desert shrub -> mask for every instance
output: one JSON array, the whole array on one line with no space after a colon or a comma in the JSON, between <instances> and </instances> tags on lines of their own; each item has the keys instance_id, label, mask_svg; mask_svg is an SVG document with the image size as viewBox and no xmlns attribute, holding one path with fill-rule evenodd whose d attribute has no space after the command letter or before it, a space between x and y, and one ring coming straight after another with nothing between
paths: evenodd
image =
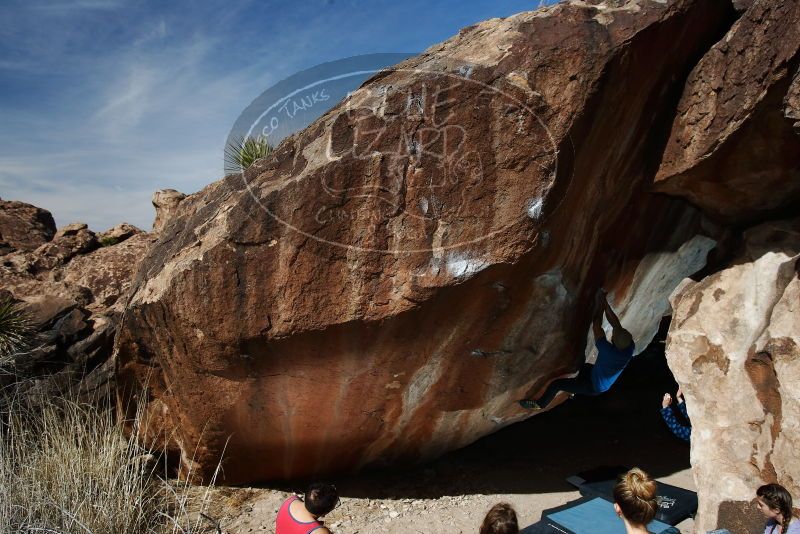
<instances>
[{"instance_id":1,"label":"desert shrub","mask_svg":"<svg viewBox=\"0 0 800 534\"><path fill-rule=\"evenodd\" d=\"M115 245L119 243L120 239L116 237L110 236L104 236L99 239L99 242L102 247L105 247Z\"/></svg>"},{"instance_id":2,"label":"desert shrub","mask_svg":"<svg viewBox=\"0 0 800 534\"><path fill-rule=\"evenodd\" d=\"M4 299L0 301L0 369L7 369L12 362L14 354L26 348L35 332L28 316L20 306L9 299Z\"/></svg>"},{"instance_id":3,"label":"desert shrub","mask_svg":"<svg viewBox=\"0 0 800 534\"><path fill-rule=\"evenodd\" d=\"M227 145L225 151L225 164L226 172L240 172L247 169L252 163L261 158L269 156L272 152L273 148L268 142L266 138L262 136L253 137L249 136L239 136L230 140Z\"/></svg>"}]
</instances>

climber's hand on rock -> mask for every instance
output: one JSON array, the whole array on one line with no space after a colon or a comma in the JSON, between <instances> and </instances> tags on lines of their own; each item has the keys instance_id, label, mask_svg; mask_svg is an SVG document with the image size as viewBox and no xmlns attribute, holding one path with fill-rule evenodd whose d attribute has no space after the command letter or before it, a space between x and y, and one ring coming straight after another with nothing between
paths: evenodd
<instances>
[{"instance_id":1,"label":"climber's hand on rock","mask_svg":"<svg viewBox=\"0 0 800 534\"><path fill-rule=\"evenodd\" d=\"M669 407L672 402L672 398L670 394L669 393L665 393L663 397L662 404L662 408L665 408Z\"/></svg>"},{"instance_id":2,"label":"climber's hand on rock","mask_svg":"<svg viewBox=\"0 0 800 534\"><path fill-rule=\"evenodd\" d=\"M682 394L682 389L680 386L677 391L675 396L678 402L680 403L684 402L683 393Z\"/></svg>"}]
</instances>

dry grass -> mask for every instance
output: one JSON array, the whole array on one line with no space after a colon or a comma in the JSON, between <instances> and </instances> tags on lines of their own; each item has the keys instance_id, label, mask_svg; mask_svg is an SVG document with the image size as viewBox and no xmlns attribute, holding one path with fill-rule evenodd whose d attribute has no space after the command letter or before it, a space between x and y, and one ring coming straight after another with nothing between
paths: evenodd
<instances>
[{"instance_id":1,"label":"dry grass","mask_svg":"<svg viewBox=\"0 0 800 534\"><path fill-rule=\"evenodd\" d=\"M136 444L136 439L127 440L109 410L71 400L74 396L67 395L58 399L33 402L29 399L11 398L4 408L0 430L0 532L112 534L157 533L189 534L209 531L204 516L186 513L187 507L203 510L207 502L189 502L189 486L185 483L165 481L156 476L151 454ZM208 498L207 490L201 500Z\"/></svg>"}]
</instances>

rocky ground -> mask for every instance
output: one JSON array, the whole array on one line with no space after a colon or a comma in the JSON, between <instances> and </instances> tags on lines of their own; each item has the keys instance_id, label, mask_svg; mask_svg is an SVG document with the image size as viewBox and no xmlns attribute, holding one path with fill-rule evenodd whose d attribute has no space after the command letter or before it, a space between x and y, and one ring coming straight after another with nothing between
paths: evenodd
<instances>
[{"instance_id":1,"label":"rocky ground","mask_svg":"<svg viewBox=\"0 0 800 534\"><path fill-rule=\"evenodd\" d=\"M627 369L617 388L602 397L590 400L577 398L550 412L507 428L430 464L397 471L352 476L333 480L343 497L341 506L328 517L326 524L336 533L462 533L476 532L485 514L493 504L502 501L511 503L517 511L521 527L539 521L543 510L561 505L581 495L564 480L569 476L586 469L604 465L639 465L662 481L694 490L694 483L689 467L689 446L672 436L663 424L658 411L661 395L674 386L658 342ZM290 491L302 491L303 484L288 486L280 485L258 488L218 488L209 494L208 516L218 522L225 533L274 532L275 513ZM693 520L687 519L678 526L682 532L693 532ZM202 495L206 488L195 488L196 496ZM205 519L201 522L212 529L210 520Z\"/></svg>"}]
</instances>

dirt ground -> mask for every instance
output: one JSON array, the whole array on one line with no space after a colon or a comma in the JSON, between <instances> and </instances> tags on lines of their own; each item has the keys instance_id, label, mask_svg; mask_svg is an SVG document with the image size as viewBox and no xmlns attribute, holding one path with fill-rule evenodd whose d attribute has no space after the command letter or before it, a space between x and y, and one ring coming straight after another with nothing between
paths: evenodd
<instances>
[{"instance_id":1,"label":"dirt ground","mask_svg":"<svg viewBox=\"0 0 800 534\"><path fill-rule=\"evenodd\" d=\"M659 412L661 397L666 390L674 393L675 387L658 344L633 361L612 391L595 398L576 398L553 410L504 429L465 448L448 454L433 463L390 471L347 476L333 480L342 496L342 504L324 520L333 533L420 533L429 534L476 533L485 514L493 504L504 501L516 508L521 528L538 521L543 510L561 505L580 496L564 479L580 471L604 465L640 466L660 481L694 490L694 482L689 467L689 446L671 435L662 422ZM274 532L275 514L291 490L303 491L304 483L293 485L279 484L258 488L214 488L203 522L208 526L216 521L223 533ZM681 532L693 532L693 521L689 518L678 525Z\"/></svg>"}]
</instances>

